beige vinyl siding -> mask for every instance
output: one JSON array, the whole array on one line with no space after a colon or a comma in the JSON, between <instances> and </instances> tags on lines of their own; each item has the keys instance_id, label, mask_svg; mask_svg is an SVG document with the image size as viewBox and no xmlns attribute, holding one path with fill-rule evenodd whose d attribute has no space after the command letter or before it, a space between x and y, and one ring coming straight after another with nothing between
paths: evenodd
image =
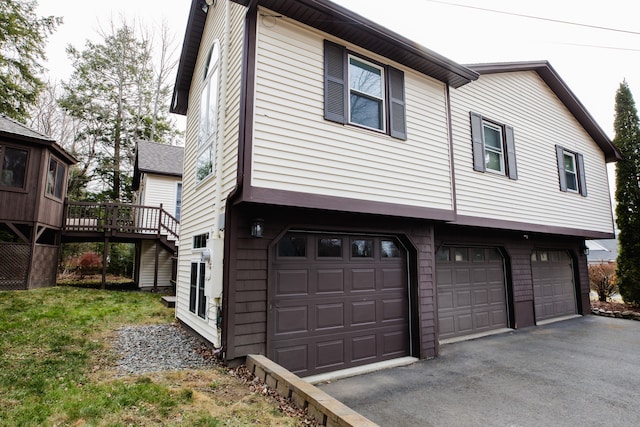
<instances>
[{"instance_id":1,"label":"beige vinyl siding","mask_svg":"<svg viewBox=\"0 0 640 427\"><path fill-rule=\"evenodd\" d=\"M573 116L534 70L508 73L482 75L478 81L451 91L453 138L458 214L469 216L602 232L612 232L612 219L605 161L603 153ZM474 171L473 166L469 111L478 113L489 119L514 127L518 176L518 180L511 180L504 176ZM577 193L560 192L555 144L584 155L588 197L582 197Z\"/></svg>"},{"instance_id":2,"label":"beige vinyl siding","mask_svg":"<svg viewBox=\"0 0 640 427\"><path fill-rule=\"evenodd\" d=\"M252 164L252 185L258 187L430 208L452 210L452 203L445 95L445 86L441 83L336 39L331 39L370 59L391 65L402 70L405 76L408 140L404 141L390 137L382 133L353 126L345 126L324 120L323 87L324 54L322 41L329 36L282 17L269 20L268 25L259 19L255 112Z\"/></svg>"},{"instance_id":3,"label":"beige vinyl siding","mask_svg":"<svg viewBox=\"0 0 640 427\"><path fill-rule=\"evenodd\" d=\"M213 239L219 238L215 225L222 210L227 196L235 184L237 165L237 147L242 50L245 8L235 3L230 3L229 51L228 76L221 75L221 79L226 78L227 90L226 105L218 105L219 118L224 108L227 124L219 123L218 133L222 132L222 147L217 147L216 156L223 156L222 168L197 184L195 178L200 99L203 83L204 70L209 51L215 39L220 41L222 59L228 44L224 37L226 2L220 2L209 10L190 89L185 138L182 217L176 293L177 297L176 312L177 317L215 345L219 345L219 336L216 324L214 298L219 297L221 293L220 271L213 271L213 267L220 264L216 261L207 265L205 288L208 296L209 313L214 313L205 321L189 311L190 262L200 260L200 250L192 250L193 236L209 232L211 249ZM222 257L222 250L216 250L213 256L216 260ZM221 174L221 188L217 187L219 174ZM215 205L219 194L221 202Z\"/></svg>"},{"instance_id":4,"label":"beige vinyl siding","mask_svg":"<svg viewBox=\"0 0 640 427\"><path fill-rule=\"evenodd\" d=\"M162 204L164 210L175 217L176 200L177 194L177 184L182 181L180 177L151 174L144 174L143 185L144 190L142 193L143 197L139 200L139 204L147 206L159 206Z\"/></svg>"},{"instance_id":5,"label":"beige vinyl siding","mask_svg":"<svg viewBox=\"0 0 640 427\"><path fill-rule=\"evenodd\" d=\"M138 286L141 288L148 288L153 287L154 283L155 257L155 243L152 241L147 241L143 240L141 243L140 264L139 269L139 282ZM157 283L158 287L162 287L167 288L172 286L171 282L172 268L172 254L160 246L158 256L158 279Z\"/></svg>"}]
</instances>

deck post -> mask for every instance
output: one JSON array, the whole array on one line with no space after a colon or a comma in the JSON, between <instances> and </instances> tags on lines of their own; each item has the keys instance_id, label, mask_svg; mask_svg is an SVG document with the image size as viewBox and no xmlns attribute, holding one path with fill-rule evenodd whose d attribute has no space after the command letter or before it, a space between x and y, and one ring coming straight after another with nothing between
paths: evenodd
<instances>
[{"instance_id":1,"label":"deck post","mask_svg":"<svg viewBox=\"0 0 640 427\"><path fill-rule=\"evenodd\" d=\"M103 256L102 262L103 264L102 268L101 287L102 290L106 289L106 274L108 257L109 247L109 238L105 237L104 241Z\"/></svg>"}]
</instances>

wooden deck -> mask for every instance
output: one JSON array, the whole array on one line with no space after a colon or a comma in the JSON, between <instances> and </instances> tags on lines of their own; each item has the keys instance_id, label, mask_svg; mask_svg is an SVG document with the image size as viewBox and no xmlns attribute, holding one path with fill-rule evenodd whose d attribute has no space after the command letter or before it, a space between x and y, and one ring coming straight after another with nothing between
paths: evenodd
<instances>
[{"instance_id":1,"label":"wooden deck","mask_svg":"<svg viewBox=\"0 0 640 427\"><path fill-rule=\"evenodd\" d=\"M154 240L166 250L176 256L178 248L177 244L179 236L179 221L163 209L162 205L158 207L116 203L73 202L66 200L64 206L64 212L62 234L62 242L105 242L105 251L103 255L103 286L105 281L106 271L106 261L108 254L108 243L113 242L135 243L141 240ZM157 285L158 254L156 249L156 257L154 289Z\"/></svg>"}]
</instances>

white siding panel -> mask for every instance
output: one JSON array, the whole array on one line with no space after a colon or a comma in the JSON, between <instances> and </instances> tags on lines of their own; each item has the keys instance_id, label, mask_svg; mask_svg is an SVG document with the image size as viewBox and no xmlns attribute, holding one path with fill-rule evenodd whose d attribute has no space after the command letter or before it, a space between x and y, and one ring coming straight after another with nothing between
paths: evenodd
<instances>
[{"instance_id":1,"label":"white siding panel","mask_svg":"<svg viewBox=\"0 0 640 427\"><path fill-rule=\"evenodd\" d=\"M408 140L404 141L392 138L382 133L351 126L345 126L324 120L323 91L323 41L327 36L284 18L278 18L275 25L266 26L259 23L254 136L252 167L252 185L258 187L438 209L452 209L451 182L449 168L449 148L446 117L445 88L443 84L395 64L389 64L404 70L407 113ZM370 53L360 51L364 56L385 63L384 59ZM359 49L338 40L333 40L355 51Z\"/></svg>"},{"instance_id":2,"label":"white siding panel","mask_svg":"<svg viewBox=\"0 0 640 427\"><path fill-rule=\"evenodd\" d=\"M155 257L155 244L151 241L142 241L141 245L139 285L140 288L146 288L153 287L154 283ZM172 255L167 251L160 247L158 257L158 279L157 283L159 287L171 287L172 262Z\"/></svg>"},{"instance_id":3,"label":"white siding panel","mask_svg":"<svg viewBox=\"0 0 640 427\"><path fill-rule=\"evenodd\" d=\"M173 216L175 216L176 201L177 193L177 183L181 182L181 178L179 177L151 174L144 174L144 187L143 198L139 201L141 205L150 206L159 206L162 204L164 210Z\"/></svg>"},{"instance_id":4,"label":"white siding panel","mask_svg":"<svg viewBox=\"0 0 640 427\"><path fill-rule=\"evenodd\" d=\"M612 232L612 219L610 207L610 200L604 155L588 134L538 75L532 71L483 75L475 82L451 91L452 118L458 214L469 216L602 232ZM487 118L514 127L518 175L518 180L511 180L504 176L473 171L473 164L469 117L469 111L477 112ZM588 197L559 191L555 144L584 155Z\"/></svg>"}]
</instances>

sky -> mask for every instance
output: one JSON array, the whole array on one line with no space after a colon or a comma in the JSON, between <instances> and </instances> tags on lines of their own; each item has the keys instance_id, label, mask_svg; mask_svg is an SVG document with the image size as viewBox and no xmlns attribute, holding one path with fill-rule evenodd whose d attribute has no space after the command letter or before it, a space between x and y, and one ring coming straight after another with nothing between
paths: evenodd
<instances>
[{"instance_id":1,"label":"sky","mask_svg":"<svg viewBox=\"0 0 640 427\"><path fill-rule=\"evenodd\" d=\"M620 83L626 78L637 104L640 100L640 24L637 18L640 5L633 0L613 0L594 2L571 0L540 0L525 2L502 0L333 0L337 3L461 64L539 60L548 60L608 135L613 138L614 97ZM175 34L178 52L183 40L191 0L111 0L102 2L39 0L38 14L61 16L64 22L50 38L47 49L49 76L56 81L67 79L73 70L64 49L69 44L81 49L87 39L99 40L98 28L107 26L112 19L117 23L123 16L128 20L135 19L149 26L159 25L165 19ZM535 19L516 15L525 15L544 19ZM617 31L594 27L612 28Z\"/></svg>"}]
</instances>

